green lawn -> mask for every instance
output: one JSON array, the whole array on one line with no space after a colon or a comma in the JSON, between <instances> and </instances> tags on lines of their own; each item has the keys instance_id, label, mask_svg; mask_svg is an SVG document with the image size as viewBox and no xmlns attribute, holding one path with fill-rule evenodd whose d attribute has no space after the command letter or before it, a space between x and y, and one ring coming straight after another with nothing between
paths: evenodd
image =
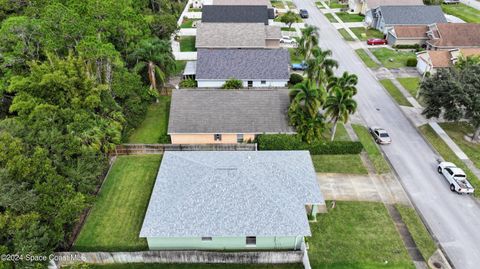
<instances>
[{"instance_id":1,"label":"green lawn","mask_svg":"<svg viewBox=\"0 0 480 269\"><path fill-rule=\"evenodd\" d=\"M330 22L334 23L338 23L338 22L335 18L331 13L327 13L323 15L325 15L325 16Z\"/></svg>"},{"instance_id":2,"label":"green lawn","mask_svg":"<svg viewBox=\"0 0 480 269\"><path fill-rule=\"evenodd\" d=\"M345 155L311 155L312 159L316 172L323 173L335 173L358 174L366 174L368 173L359 155L351 154L347 154Z\"/></svg>"},{"instance_id":3,"label":"green lawn","mask_svg":"<svg viewBox=\"0 0 480 269\"><path fill-rule=\"evenodd\" d=\"M295 4L290 0L286 0L285 2L289 8L290 9L295 9L297 8Z\"/></svg>"},{"instance_id":4,"label":"green lawn","mask_svg":"<svg viewBox=\"0 0 480 269\"><path fill-rule=\"evenodd\" d=\"M456 164L460 168L464 170L466 174L468 179L475 189L480 189L480 181L468 168L454 153L448 146L435 132L430 125L426 124L418 128L429 142L446 161L452 162ZM475 197L480 197L479 191L473 193ZM449 188L446 185L445 188Z\"/></svg>"},{"instance_id":5,"label":"green lawn","mask_svg":"<svg viewBox=\"0 0 480 269\"><path fill-rule=\"evenodd\" d=\"M372 68L373 69L379 68L379 65L371 59L367 53L362 49L356 49L355 51L360 58L365 64L368 68Z\"/></svg>"},{"instance_id":6,"label":"green lawn","mask_svg":"<svg viewBox=\"0 0 480 269\"><path fill-rule=\"evenodd\" d=\"M397 51L387 48L378 48L376 49L370 49L375 56L385 67L390 69L395 68L397 68L406 67L407 61L409 58L416 58L416 56L414 52Z\"/></svg>"},{"instance_id":7,"label":"green lawn","mask_svg":"<svg viewBox=\"0 0 480 269\"><path fill-rule=\"evenodd\" d=\"M458 17L466 22L475 23L480 23L480 11L476 9L461 3L459 4L453 4L447 5L443 4L442 9L445 13Z\"/></svg>"},{"instance_id":8,"label":"green lawn","mask_svg":"<svg viewBox=\"0 0 480 269\"><path fill-rule=\"evenodd\" d=\"M420 78L418 77L406 77L404 78L397 78L397 79L404 88L414 97L416 97L419 89Z\"/></svg>"},{"instance_id":9,"label":"green lawn","mask_svg":"<svg viewBox=\"0 0 480 269\"><path fill-rule=\"evenodd\" d=\"M472 143L464 139L465 135L469 137L474 133L474 128L469 124L465 122L461 122L457 123L440 123L441 126L455 142L467 155L474 163L480 169L480 144L476 143Z\"/></svg>"},{"instance_id":10,"label":"green lawn","mask_svg":"<svg viewBox=\"0 0 480 269\"><path fill-rule=\"evenodd\" d=\"M337 201L335 209L331 209L331 202L326 203L330 212L318 216L318 222L311 223L312 237L308 238L310 263L314 269L368 269L379 268L400 269L414 268L402 241L384 205L380 203L364 202L345 202Z\"/></svg>"},{"instance_id":11,"label":"green lawn","mask_svg":"<svg viewBox=\"0 0 480 269\"><path fill-rule=\"evenodd\" d=\"M329 7L333 9L342 8L346 7L348 5L346 4L341 3L337 0L329 0L331 1L326 0L325 1L327 4L328 5L329 3Z\"/></svg>"},{"instance_id":12,"label":"green lawn","mask_svg":"<svg viewBox=\"0 0 480 269\"><path fill-rule=\"evenodd\" d=\"M365 17L361 15L357 14L351 14L347 12L337 12L336 15L344 22L360 22L364 21Z\"/></svg>"},{"instance_id":13,"label":"green lawn","mask_svg":"<svg viewBox=\"0 0 480 269\"><path fill-rule=\"evenodd\" d=\"M377 173L381 174L384 173L390 172L390 168L387 162L384 158L378 146L373 139L367 128L360 125L352 125L352 126L369 157Z\"/></svg>"},{"instance_id":14,"label":"green lawn","mask_svg":"<svg viewBox=\"0 0 480 269\"><path fill-rule=\"evenodd\" d=\"M145 213L161 159L161 155L138 155L136 156L122 156L118 157L105 181L94 205L73 247L77 251L124 251L147 250L147 241L138 237Z\"/></svg>"},{"instance_id":15,"label":"green lawn","mask_svg":"<svg viewBox=\"0 0 480 269\"><path fill-rule=\"evenodd\" d=\"M354 27L349 29L354 33L360 40L365 41L370 38L383 38L384 36L385 35L381 32L375 29L368 28L362 27Z\"/></svg>"},{"instance_id":16,"label":"green lawn","mask_svg":"<svg viewBox=\"0 0 480 269\"><path fill-rule=\"evenodd\" d=\"M290 53L291 62L292 64L297 63L301 63L304 59L304 57L300 55L297 55L296 50L295 48L290 48L288 49Z\"/></svg>"},{"instance_id":17,"label":"green lawn","mask_svg":"<svg viewBox=\"0 0 480 269\"><path fill-rule=\"evenodd\" d=\"M189 10L187 11L192 12L200 12L203 10L200 8L189 8Z\"/></svg>"},{"instance_id":18,"label":"green lawn","mask_svg":"<svg viewBox=\"0 0 480 269\"><path fill-rule=\"evenodd\" d=\"M405 223L422 255L426 261L430 258L437 249L436 245L428 231L418 215L415 210L411 207L397 204L396 207L399 212L400 212L402 219Z\"/></svg>"},{"instance_id":19,"label":"green lawn","mask_svg":"<svg viewBox=\"0 0 480 269\"><path fill-rule=\"evenodd\" d=\"M93 269L211 269L251 269L300 269L305 268L300 264L277 264L279 265L269 264L258 265L252 264L159 264L146 264L139 263L135 264L122 264L100 265L92 265L88 268Z\"/></svg>"},{"instance_id":20,"label":"green lawn","mask_svg":"<svg viewBox=\"0 0 480 269\"><path fill-rule=\"evenodd\" d=\"M149 106L146 117L142 123L133 132L129 138L128 142L133 144L138 143L150 144L161 143L168 143L167 130L169 115L170 103L171 97L167 96L159 96L159 103L155 103Z\"/></svg>"},{"instance_id":21,"label":"green lawn","mask_svg":"<svg viewBox=\"0 0 480 269\"><path fill-rule=\"evenodd\" d=\"M281 31L285 31L294 32L296 31L296 29L292 27L291 28L287 27L281 27Z\"/></svg>"},{"instance_id":22,"label":"green lawn","mask_svg":"<svg viewBox=\"0 0 480 269\"><path fill-rule=\"evenodd\" d=\"M347 41L354 41L353 37L345 30L346 29L341 28L337 30L339 31L339 32L343 38Z\"/></svg>"},{"instance_id":23,"label":"green lawn","mask_svg":"<svg viewBox=\"0 0 480 269\"><path fill-rule=\"evenodd\" d=\"M281 9L285 9L285 7L282 1L271 1L271 3L274 8Z\"/></svg>"},{"instance_id":24,"label":"green lawn","mask_svg":"<svg viewBox=\"0 0 480 269\"><path fill-rule=\"evenodd\" d=\"M186 64L187 61L181 60L176 60L175 63L176 64L175 69L175 75L182 75L185 68Z\"/></svg>"},{"instance_id":25,"label":"green lawn","mask_svg":"<svg viewBox=\"0 0 480 269\"><path fill-rule=\"evenodd\" d=\"M196 46L195 48L196 41L196 37L194 36L184 36L180 38L180 51L183 52L192 52L196 51Z\"/></svg>"},{"instance_id":26,"label":"green lawn","mask_svg":"<svg viewBox=\"0 0 480 269\"><path fill-rule=\"evenodd\" d=\"M192 28L192 24L196 21L199 21L194 19L185 18L182 23L180 27L181 28Z\"/></svg>"},{"instance_id":27,"label":"green lawn","mask_svg":"<svg viewBox=\"0 0 480 269\"><path fill-rule=\"evenodd\" d=\"M390 79L382 79L384 80L380 80L380 82L383 86L395 100L399 105L404 106L412 106L408 100L406 98L400 91L393 83Z\"/></svg>"}]
</instances>

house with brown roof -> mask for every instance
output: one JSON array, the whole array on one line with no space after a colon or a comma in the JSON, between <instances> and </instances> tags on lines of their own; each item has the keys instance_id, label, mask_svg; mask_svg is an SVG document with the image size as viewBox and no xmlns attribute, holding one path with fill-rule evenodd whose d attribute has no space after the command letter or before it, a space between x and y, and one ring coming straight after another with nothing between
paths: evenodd
<instances>
[{"instance_id":1,"label":"house with brown roof","mask_svg":"<svg viewBox=\"0 0 480 269\"><path fill-rule=\"evenodd\" d=\"M427 32L429 27L420 25L420 26L397 25L390 29L387 35L387 40L389 45L393 47L400 45L424 45L428 39Z\"/></svg>"},{"instance_id":2,"label":"house with brown roof","mask_svg":"<svg viewBox=\"0 0 480 269\"><path fill-rule=\"evenodd\" d=\"M349 11L355 13L366 14L367 11L371 9L376 8L383 5L394 5L398 6L407 5L423 5L423 1L421 0L348 0L348 3Z\"/></svg>"},{"instance_id":3,"label":"house with brown roof","mask_svg":"<svg viewBox=\"0 0 480 269\"><path fill-rule=\"evenodd\" d=\"M429 39L426 43L428 50L448 50L460 48L480 48L480 24L470 23L439 23L437 24L430 25L427 34Z\"/></svg>"},{"instance_id":4,"label":"house with brown roof","mask_svg":"<svg viewBox=\"0 0 480 269\"><path fill-rule=\"evenodd\" d=\"M421 52L417 54L417 70L422 74L427 72L432 73L441 68L447 68L453 66L458 60L461 57L480 56L480 48L471 48L469 49L463 49L441 50L433 50Z\"/></svg>"}]
</instances>

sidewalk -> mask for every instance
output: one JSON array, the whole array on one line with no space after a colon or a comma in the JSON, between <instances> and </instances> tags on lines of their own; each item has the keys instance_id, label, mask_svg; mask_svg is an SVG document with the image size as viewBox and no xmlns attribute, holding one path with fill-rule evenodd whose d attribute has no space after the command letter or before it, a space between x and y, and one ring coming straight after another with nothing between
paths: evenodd
<instances>
[{"instance_id":1,"label":"sidewalk","mask_svg":"<svg viewBox=\"0 0 480 269\"><path fill-rule=\"evenodd\" d=\"M324 13L331 13L331 15L339 22L337 23L332 23L334 26L335 24L338 25L334 28L341 29L345 29L348 34L356 41L356 40L360 40L358 38L347 26L335 13L335 10L337 9L332 9L323 1L319 2L325 7L325 11L321 10ZM337 28L338 27L340 28Z\"/></svg>"}]
</instances>

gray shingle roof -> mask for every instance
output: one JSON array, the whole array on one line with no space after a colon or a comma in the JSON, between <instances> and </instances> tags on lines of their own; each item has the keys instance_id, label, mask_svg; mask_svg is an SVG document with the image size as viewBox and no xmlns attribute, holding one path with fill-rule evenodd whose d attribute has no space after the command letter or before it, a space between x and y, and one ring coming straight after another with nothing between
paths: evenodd
<instances>
[{"instance_id":1,"label":"gray shingle roof","mask_svg":"<svg viewBox=\"0 0 480 269\"><path fill-rule=\"evenodd\" d=\"M199 49L197 52L197 69L196 80L225 80L231 78L241 79L272 80L288 80L290 75L289 73L290 56L288 50L284 49Z\"/></svg>"},{"instance_id":2,"label":"gray shingle roof","mask_svg":"<svg viewBox=\"0 0 480 269\"><path fill-rule=\"evenodd\" d=\"M258 5L272 7L270 0L213 0L213 5L247 5L256 6Z\"/></svg>"},{"instance_id":3,"label":"gray shingle roof","mask_svg":"<svg viewBox=\"0 0 480 269\"><path fill-rule=\"evenodd\" d=\"M386 25L426 25L436 23L447 22L441 7L437 6L421 6L415 5L413 6L380 6L379 8L384 19Z\"/></svg>"},{"instance_id":4,"label":"gray shingle roof","mask_svg":"<svg viewBox=\"0 0 480 269\"><path fill-rule=\"evenodd\" d=\"M240 6L228 5L205 5L202 9L202 22L223 23L263 23L268 26L269 12L267 6L252 6L244 5Z\"/></svg>"},{"instance_id":5,"label":"gray shingle roof","mask_svg":"<svg viewBox=\"0 0 480 269\"><path fill-rule=\"evenodd\" d=\"M266 38L275 39L281 39L281 32L280 27L271 26L267 26L262 23L213 23L201 23L197 25L196 48L266 48Z\"/></svg>"},{"instance_id":6,"label":"gray shingle roof","mask_svg":"<svg viewBox=\"0 0 480 269\"><path fill-rule=\"evenodd\" d=\"M288 89L278 90L173 90L172 97L168 130L168 134L179 133L278 133L294 133L294 129L288 125L287 113L289 102Z\"/></svg>"},{"instance_id":7,"label":"gray shingle roof","mask_svg":"<svg viewBox=\"0 0 480 269\"><path fill-rule=\"evenodd\" d=\"M268 151L202 152L196 151L170 152L164 154L139 237L200 237L204 236L219 237L256 236L307 236L311 235L305 207L306 204L325 204L320 190L310 156L308 151Z\"/></svg>"}]
</instances>

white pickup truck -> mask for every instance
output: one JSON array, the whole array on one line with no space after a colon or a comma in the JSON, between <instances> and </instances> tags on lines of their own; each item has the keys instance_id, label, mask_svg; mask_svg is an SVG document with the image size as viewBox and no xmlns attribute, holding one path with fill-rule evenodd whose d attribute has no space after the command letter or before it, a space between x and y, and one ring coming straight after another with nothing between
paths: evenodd
<instances>
[{"instance_id":1,"label":"white pickup truck","mask_svg":"<svg viewBox=\"0 0 480 269\"><path fill-rule=\"evenodd\" d=\"M449 162L439 162L438 166L437 171L444 176L450 185L450 190L456 192L460 194L472 194L474 191L474 189L467 179L465 172L454 164Z\"/></svg>"}]
</instances>

